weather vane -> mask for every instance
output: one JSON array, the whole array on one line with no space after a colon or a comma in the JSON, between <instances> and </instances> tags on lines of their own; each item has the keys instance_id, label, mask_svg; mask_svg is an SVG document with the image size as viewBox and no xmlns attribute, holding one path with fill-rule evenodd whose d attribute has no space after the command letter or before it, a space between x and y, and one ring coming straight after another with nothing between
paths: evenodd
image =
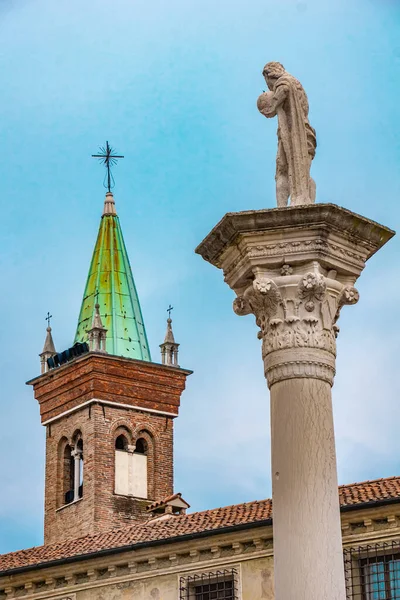
<instances>
[{"instance_id":1,"label":"weather vane","mask_svg":"<svg viewBox=\"0 0 400 600\"><path fill-rule=\"evenodd\" d=\"M171 317L171 312L173 309L174 308L170 305L172 304L170 304L167 310L167 311L169 315L169 320Z\"/></svg>"},{"instance_id":2,"label":"weather vane","mask_svg":"<svg viewBox=\"0 0 400 600\"><path fill-rule=\"evenodd\" d=\"M103 184L108 190L109 193L115 184L111 169L117 164L117 160L125 157L122 155L118 155L114 154L115 151L109 144L107 140L105 147L100 147L99 150L100 153L96 155L92 155L92 157L99 159L101 163L105 165L107 172Z\"/></svg>"}]
</instances>

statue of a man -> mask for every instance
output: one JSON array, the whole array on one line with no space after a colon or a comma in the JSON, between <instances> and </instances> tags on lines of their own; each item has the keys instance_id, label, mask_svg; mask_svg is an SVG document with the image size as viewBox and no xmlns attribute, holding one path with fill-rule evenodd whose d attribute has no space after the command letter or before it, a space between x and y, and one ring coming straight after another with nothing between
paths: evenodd
<instances>
[{"instance_id":1,"label":"statue of a man","mask_svg":"<svg viewBox=\"0 0 400 600\"><path fill-rule=\"evenodd\" d=\"M266 118L278 117L278 149L276 167L276 191L278 207L286 207L290 198L290 205L301 205L314 203L316 190L315 183L310 174L311 163L315 155L316 147L316 133L309 123L308 116L309 107L306 93L298 80L285 71L284 67L279 62L269 62L264 68L263 72L269 91L260 95L257 102L258 109Z\"/></svg>"}]
</instances>

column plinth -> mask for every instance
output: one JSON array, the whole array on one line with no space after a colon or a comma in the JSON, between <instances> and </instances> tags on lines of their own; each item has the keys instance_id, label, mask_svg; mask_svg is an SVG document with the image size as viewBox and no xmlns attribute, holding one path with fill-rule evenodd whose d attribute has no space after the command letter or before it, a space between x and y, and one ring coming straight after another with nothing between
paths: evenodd
<instances>
[{"instance_id":1,"label":"column plinth","mask_svg":"<svg viewBox=\"0 0 400 600\"><path fill-rule=\"evenodd\" d=\"M276 209L227 214L210 233L196 250L204 259L223 270L226 282L236 294L232 309L239 315L253 314L260 329L258 336L262 341L262 354L265 376L271 393L271 437L275 586L275 600L308 600L313 597L328 600L345 600L345 590L331 393L335 372L337 324L342 307L357 303L359 295L354 286L368 259L395 234L392 230L332 204L316 204Z\"/></svg>"}]
</instances>

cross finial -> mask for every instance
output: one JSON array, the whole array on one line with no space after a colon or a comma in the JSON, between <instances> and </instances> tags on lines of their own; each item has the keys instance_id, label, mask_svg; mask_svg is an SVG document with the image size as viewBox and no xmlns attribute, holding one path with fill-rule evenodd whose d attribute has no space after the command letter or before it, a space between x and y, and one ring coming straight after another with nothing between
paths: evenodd
<instances>
[{"instance_id":1,"label":"cross finial","mask_svg":"<svg viewBox=\"0 0 400 600\"><path fill-rule=\"evenodd\" d=\"M97 287L96 289L95 296L95 304L98 304L99 295L99 291Z\"/></svg>"},{"instance_id":2,"label":"cross finial","mask_svg":"<svg viewBox=\"0 0 400 600\"><path fill-rule=\"evenodd\" d=\"M48 312L46 317L45 320L47 321L48 325L49 328L50 326L50 321L52 317L52 314L51 316L49 312Z\"/></svg>"},{"instance_id":3,"label":"cross finial","mask_svg":"<svg viewBox=\"0 0 400 600\"><path fill-rule=\"evenodd\" d=\"M167 310L167 311L169 315L169 320L171 317L171 312L173 309L173 308L170 303L169 306Z\"/></svg>"},{"instance_id":4,"label":"cross finial","mask_svg":"<svg viewBox=\"0 0 400 600\"><path fill-rule=\"evenodd\" d=\"M115 184L111 169L117 164L117 160L125 157L122 155L116 155L113 148L109 144L106 140L106 145L99 148L99 154L91 156L99 159L101 163L105 165L107 171L106 174L103 185L104 185L110 193Z\"/></svg>"}]
</instances>

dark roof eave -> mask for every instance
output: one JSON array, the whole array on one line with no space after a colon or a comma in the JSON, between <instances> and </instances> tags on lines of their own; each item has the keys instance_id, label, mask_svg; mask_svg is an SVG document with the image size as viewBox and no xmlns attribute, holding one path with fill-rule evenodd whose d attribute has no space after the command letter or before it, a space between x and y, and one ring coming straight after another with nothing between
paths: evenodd
<instances>
[{"instance_id":1,"label":"dark roof eave","mask_svg":"<svg viewBox=\"0 0 400 600\"><path fill-rule=\"evenodd\" d=\"M358 504L343 505L339 508L341 512L348 512L354 510L362 510L366 508L371 508L388 505L389 504L395 504L400 502L400 497L395 498L391 498L379 500L375 500L357 503Z\"/></svg>"}]
</instances>

